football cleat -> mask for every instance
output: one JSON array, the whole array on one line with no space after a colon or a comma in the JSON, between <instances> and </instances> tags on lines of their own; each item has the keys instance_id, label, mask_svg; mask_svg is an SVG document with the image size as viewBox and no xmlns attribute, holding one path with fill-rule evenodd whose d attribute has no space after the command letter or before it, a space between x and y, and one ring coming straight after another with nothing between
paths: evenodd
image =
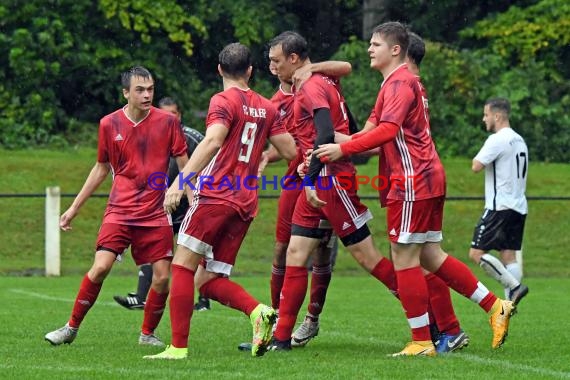
<instances>
[{"instance_id":1,"label":"football cleat","mask_svg":"<svg viewBox=\"0 0 570 380\"><path fill-rule=\"evenodd\" d=\"M462 349L464 347L468 346L470 339L468 335L461 329L458 334L454 335L443 333L439 334L439 339L436 345L436 349L437 353L447 353Z\"/></svg>"},{"instance_id":2,"label":"football cleat","mask_svg":"<svg viewBox=\"0 0 570 380\"><path fill-rule=\"evenodd\" d=\"M292 349L291 340L277 340L274 336L267 348L268 351L289 351Z\"/></svg>"},{"instance_id":3,"label":"football cleat","mask_svg":"<svg viewBox=\"0 0 570 380\"><path fill-rule=\"evenodd\" d=\"M144 301L140 300L137 294L133 293L129 293L127 297L119 296L113 296L113 299L120 305L130 310L143 309L144 309L145 303Z\"/></svg>"},{"instance_id":4,"label":"football cleat","mask_svg":"<svg viewBox=\"0 0 570 380\"><path fill-rule=\"evenodd\" d=\"M159 347L165 347L165 345L158 337L153 334L146 335L146 334L141 333L139 337L139 345L145 345Z\"/></svg>"},{"instance_id":5,"label":"football cleat","mask_svg":"<svg viewBox=\"0 0 570 380\"><path fill-rule=\"evenodd\" d=\"M513 302L500 299L497 299L489 312L489 322L493 331L492 348L497 349L503 344L508 334L510 318L516 311L516 307Z\"/></svg>"},{"instance_id":6,"label":"football cleat","mask_svg":"<svg viewBox=\"0 0 570 380\"><path fill-rule=\"evenodd\" d=\"M71 344L75 339L77 335L78 329L70 327L69 324L67 324L61 328L46 334L44 339L54 346L64 344Z\"/></svg>"},{"instance_id":7,"label":"football cleat","mask_svg":"<svg viewBox=\"0 0 570 380\"><path fill-rule=\"evenodd\" d=\"M199 311L205 311L210 310L210 300L207 298L203 297L199 297L198 300L194 306L194 310Z\"/></svg>"},{"instance_id":8,"label":"football cleat","mask_svg":"<svg viewBox=\"0 0 570 380\"><path fill-rule=\"evenodd\" d=\"M250 320L252 324L253 332L252 345L251 350L252 356L263 356L267 350L267 347L271 340L272 331L272 327L275 323L277 315L274 309L264 304L259 304L252 312L250 315Z\"/></svg>"},{"instance_id":9,"label":"football cleat","mask_svg":"<svg viewBox=\"0 0 570 380\"><path fill-rule=\"evenodd\" d=\"M319 329L319 321L314 321L309 318L311 317L306 317L302 323L296 330L293 334L291 338L291 346L295 347L299 347L304 346L312 339L318 335Z\"/></svg>"},{"instance_id":10,"label":"football cleat","mask_svg":"<svg viewBox=\"0 0 570 380\"><path fill-rule=\"evenodd\" d=\"M250 342L244 342L238 345L238 350L242 351L246 351L251 352L252 347L252 343Z\"/></svg>"},{"instance_id":11,"label":"football cleat","mask_svg":"<svg viewBox=\"0 0 570 380\"><path fill-rule=\"evenodd\" d=\"M402 351L395 353L389 356L395 357L404 356L435 356L437 355L435 347L432 341L428 340L429 341L414 341L410 342L406 345Z\"/></svg>"},{"instance_id":12,"label":"football cleat","mask_svg":"<svg viewBox=\"0 0 570 380\"><path fill-rule=\"evenodd\" d=\"M142 358L147 359L160 359L175 360L186 359L188 355L188 348L177 348L169 344L164 351L158 354L152 355L147 355Z\"/></svg>"},{"instance_id":13,"label":"football cleat","mask_svg":"<svg viewBox=\"0 0 570 380\"><path fill-rule=\"evenodd\" d=\"M514 289L510 291L509 298L513 303L516 306L529 292L529 288L525 285L521 283L521 284Z\"/></svg>"}]
</instances>

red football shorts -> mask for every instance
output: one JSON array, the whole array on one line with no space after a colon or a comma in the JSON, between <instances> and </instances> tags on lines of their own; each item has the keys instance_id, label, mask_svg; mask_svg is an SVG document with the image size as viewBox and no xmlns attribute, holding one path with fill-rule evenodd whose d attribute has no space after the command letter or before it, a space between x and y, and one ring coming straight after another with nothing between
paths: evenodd
<instances>
[{"instance_id":1,"label":"red football shorts","mask_svg":"<svg viewBox=\"0 0 570 380\"><path fill-rule=\"evenodd\" d=\"M410 244L415 243L438 242L442 242L442 233L443 213L445 197L440 197L410 202L411 201L388 200L387 207L387 230L390 241L394 243Z\"/></svg>"},{"instance_id":2,"label":"red football shorts","mask_svg":"<svg viewBox=\"0 0 570 380\"><path fill-rule=\"evenodd\" d=\"M330 226L340 238L347 236L354 232L363 226L372 216L367 207L361 203L356 191L356 186L342 186L335 177L319 177L315 187L318 198L326 202L326 205L320 208L315 208L307 201L304 189L297 200L293 214L292 223L299 226L309 228L322 228L323 224L322 220L328 220ZM354 175L351 180L354 181Z\"/></svg>"},{"instance_id":3,"label":"red football shorts","mask_svg":"<svg viewBox=\"0 0 570 380\"><path fill-rule=\"evenodd\" d=\"M303 193L302 182L300 178L294 179L288 177L283 186L278 203L278 210L276 226L276 242L287 244L289 242L291 235L291 224L294 210L299 194Z\"/></svg>"},{"instance_id":4,"label":"red football shorts","mask_svg":"<svg viewBox=\"0 0 570 380\"><path fill-rule=\"evenodd\" d=\"M103 223L100 228L97 240L96 247L97 251L103 250L110 251L118 255L118 260L130 245L133 259L137 265L152 263L162 259L166 259L171 260L173 255L173 232L171 226L158 226L154 227L146 226L137 226L108 223Z\"/></svg>"},{"instance_id":5,"label":"red football shorts","mask_svg":"<svg viewBox=\"0 0 570 380\"><path fill-rule=\"evenodd\" d=\"M178 244L183 246L198 254L204 256L204 266L208 271L229 276L236 260L239 249L252 221L245 221L241 218L237 210L227 205L221 204L202 204L198 202L191 205L181 226L178 236Z\"/></svg>"}]
</instances>

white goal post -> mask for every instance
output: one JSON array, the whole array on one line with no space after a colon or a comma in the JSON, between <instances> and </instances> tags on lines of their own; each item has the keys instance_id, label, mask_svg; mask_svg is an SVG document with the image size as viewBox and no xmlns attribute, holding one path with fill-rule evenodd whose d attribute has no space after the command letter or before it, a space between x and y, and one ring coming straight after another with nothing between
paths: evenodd
<instances>
[{"instance_id":1,"label":"white goal post","mask_svg":"<svg viewBox=\"0 0 570 380\"><path fill-rule=\"evenodd\" d=\"M60 230L59 226L60 208L60 187L46 187L45 212L45 276L60 276Z\"/></svg>"}]
</instances>

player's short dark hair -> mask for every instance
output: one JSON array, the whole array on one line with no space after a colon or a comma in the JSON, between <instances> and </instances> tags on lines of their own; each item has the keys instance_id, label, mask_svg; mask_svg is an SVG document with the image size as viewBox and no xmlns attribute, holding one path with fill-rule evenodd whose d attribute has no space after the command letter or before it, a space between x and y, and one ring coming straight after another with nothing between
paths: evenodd
<instances>
[{"instance_id":1,"label":"player's short dark hair","mask_svg":"<svg viewBox=\"0 0 570 380\"><path fill-rule=\"evenodd\" d=\"M134 66L129 69L121 74L121 82L123 89L130 89L130 83L132 77L137 77L148 78L152 79L152 76L149 70L144 67L140 66Z\"/></svg>"},{"instance_id":2,"label":"player's short dark hair","mask_svg":"<svg viewBox=\"0 0 570 380\"><path fill-rule=\"evenodd\" d=\"M301 60L305 59L309 56L308 44L305 38L298 33L293 31L285 31L272 39L269 43L269 47L272 48L276 46L281 45L284 55L287 56L294 53L298 55Z\"/></svg>"},{"instance_id":3,"label":"player's short dark hair","mask_svg":"<svg viewBox=\"0 0 570 380\"><path fill-rule=\"evenodd\" d=\"M425 55L425 44L423 40L420 36L413 32L409 32L409 43L407 51L407 55L411 62L419 66Z\"/></svg>"},{"instance_id":4,"label":"player's short dark hair","mask_svg":"<svg viewBox=\"0 0 570 380\"><path fill-rule=\"evenodd\" d=\"M399 22L387 22L377 26L373 29L372 34L379 34L392 46L399 45L402 52L407 52L409 44L409 36L407 27L403 24Z\"/></svg>"},{"instance_id":5,"label":"player's short dark hair","mask_svg":"<svg viewBox=\"0 0 570 380\"><path fill-rule=\"evenodd\" d=\"M508 99L504 98L496 97L498 98L491 98L486 101L485 105L488 105L491 112L497 112L502 113L508 118L510 114L511 108L511 107L510 103Z\"/></svg>"},{"instance_id":6,"label":"player's short dark hair","mask_svg":"<svg viewBox=\"0 0 570 380\"><path fill-rule=\"evenodd\" d=\"M170 97L164 97L160 99L158 103L159 107L167 106L171 106L173 105L177 107L178 108L180 108L178 103L174 98Z\"/></svg>"},{"instance_id":7,"label":"player's short dark hair","mask_svg":"<svg viewBox=\"0 0 570 380\"><path fill-rule=\"evenodd\" d=\"M248 69L252 64L251 52L248 47L238 42L225 46L219 54L219 63L221 68L225 75L234 78L242 77L246 75Z\"/></svg>"}]
</instances>

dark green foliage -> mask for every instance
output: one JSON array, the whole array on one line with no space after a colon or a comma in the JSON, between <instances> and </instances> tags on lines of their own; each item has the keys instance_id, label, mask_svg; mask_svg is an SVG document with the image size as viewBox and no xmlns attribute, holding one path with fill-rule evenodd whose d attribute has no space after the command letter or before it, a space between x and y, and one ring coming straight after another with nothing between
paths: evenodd
<instances>
[{"instance_id":1,"label":"dark green foliage","mask_svg":"<svg viewBox=\"0 0 570 380\"><path fill-rule=\"evenodd\" d=\"M313 61L327 59L334 53L335 58L348 60L353 64L354 74L343 80L346 97L358 120L364 123L373 104L382 78L370 69L366 51L369 42L348 36L362 35L363 1L345 0L304 2L291 0L229 0L209 1L155 0L150 7L144 0L27 0L5 0L0 6L0 146L10 148L46 146L60 148L69 144L95 146L97 121L123 104L118 74L134 64L146 65L153 73L156 81L155 101L166 95L177 97L183 106L185 123L203 130L203 118L212 94L222 89L216 68L218 51L227 43L240 41L251 46L254 59L253 88L267 96L272 95L277 82L267 72L267 41L284 30L296 30L308 38ZM422 76L428 90L433 130L441 153L445 155L472 155L485 135L480 118L484 101L490 96L507 96L513 103L512 125L527 138L533 160L569 161L570 157L570 136L565 129L570 123L569 67L565 63L570 57L570 27L567 21L570 7L565 0L517 0L483 1L466 8L461 0L418 1L377 1L385 18L405 21L428 42L428 52L422 68Z\"/></svg>"}]
</instances>

